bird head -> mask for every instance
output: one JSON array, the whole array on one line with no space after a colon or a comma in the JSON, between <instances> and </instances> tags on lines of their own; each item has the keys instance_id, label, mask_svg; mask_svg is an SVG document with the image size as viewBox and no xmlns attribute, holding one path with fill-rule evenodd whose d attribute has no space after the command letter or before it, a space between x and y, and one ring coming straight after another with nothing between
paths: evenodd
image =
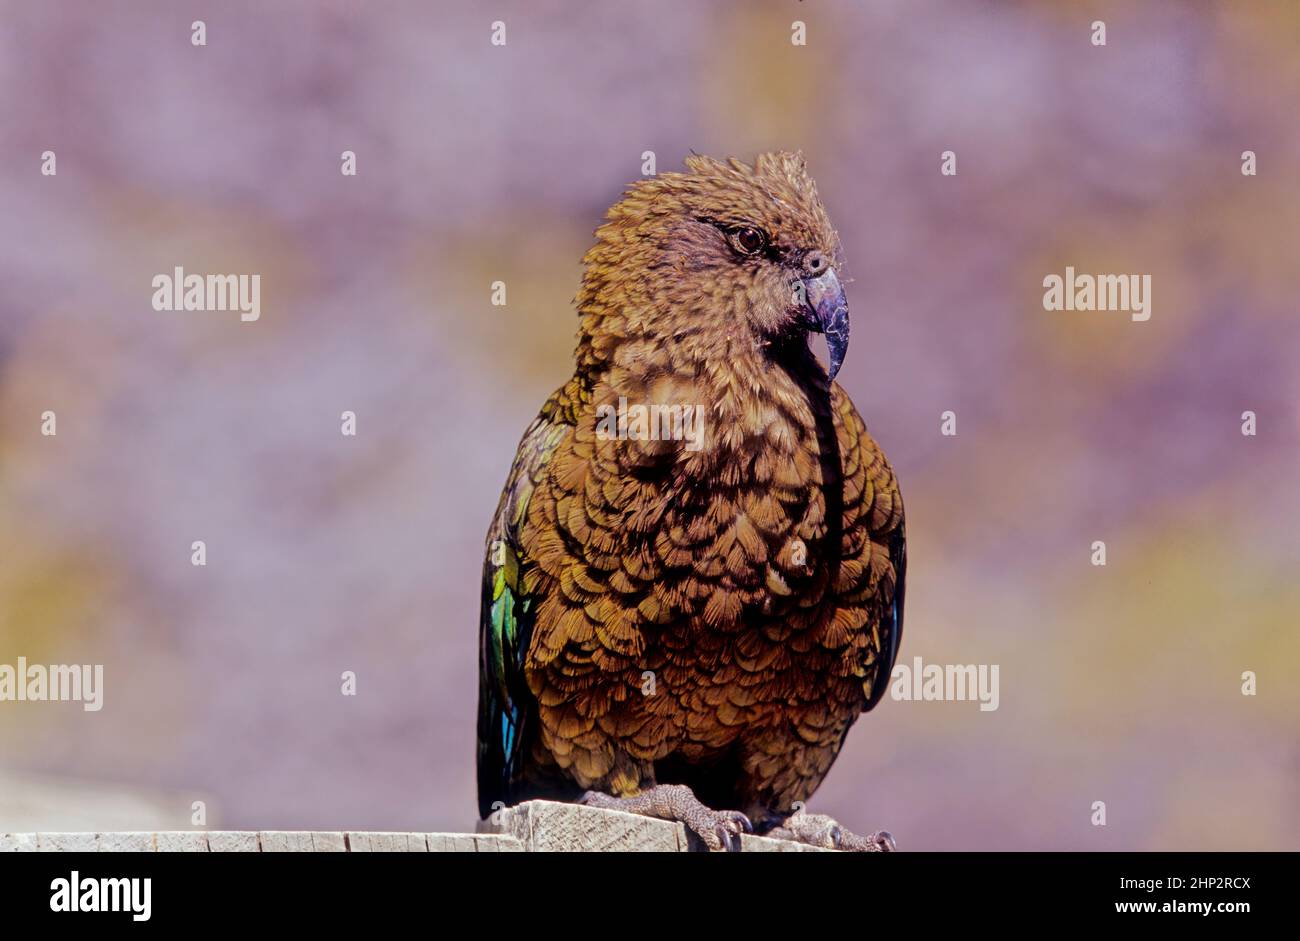
<instances>
[{"instance_id":1,"label":"bird head","mask_svg":"<svg viewBox=\"0 0 1300 941\"><path fill-rule=\"evenodd\" d=\"M716 359L751 349L770 352L789 348L789 341L802 341L810 331L825 333L829 352L829 377L833 380L844 359L849 337L848 305L835 266L839 243L800 153L762 153L751 166L733 158L725 162L697 154L686 159L686 172L669 172L634 183L609 213L585 262L587 267L579 305L585 316L582 341L594 359L623 339L673 339L696 356Z\"/></svg>"}]
</instances>

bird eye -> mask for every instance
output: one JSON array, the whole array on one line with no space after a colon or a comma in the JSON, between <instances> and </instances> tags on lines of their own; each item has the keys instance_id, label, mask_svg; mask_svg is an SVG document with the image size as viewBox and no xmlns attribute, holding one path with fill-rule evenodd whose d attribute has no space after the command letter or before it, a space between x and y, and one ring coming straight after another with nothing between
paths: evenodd
<instances>
[{"instance_id":1,"label":"bird eye","mask_svg":"<svg viewBox=\"0 0 1300 941\"><path fill-rule=\"evenodd\" d=\"M760 230L752 227L739 227L731 233L733 243L740 252L747 255L756 254L764 249L767 243L766 235Z\"/></svg>"}]
</instances>

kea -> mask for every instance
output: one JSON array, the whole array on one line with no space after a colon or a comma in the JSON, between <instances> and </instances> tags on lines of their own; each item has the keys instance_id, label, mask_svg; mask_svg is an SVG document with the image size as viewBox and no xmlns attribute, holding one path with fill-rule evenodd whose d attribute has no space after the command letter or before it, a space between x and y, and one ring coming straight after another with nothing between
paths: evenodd
<instances>
[{"instance_id":1,"label":"kea","mask_svg":"<svg viewBox=\"0 0 1300 941\"><path fill-rule=\"evenodd\" d=\"M894 472L836 377L848 349L850 313L837 267L839 243L801 154L765 153L750 163L692 155L684 172L668 172L632 183L596 231L576 302L580 318L573 376L549 398L523 436L487 537L481 600L477 770L480 815L532 798L572 801L682 822L710 849L736 849L742 832L757 832L833 848L890 851L895 841L884 830L863 838L803 806L825 778L855 720L881 700L902 638L905 564L903 505ZM828 367L808 347L811 331L825 334Z\"/></svg>"}]
</instances>

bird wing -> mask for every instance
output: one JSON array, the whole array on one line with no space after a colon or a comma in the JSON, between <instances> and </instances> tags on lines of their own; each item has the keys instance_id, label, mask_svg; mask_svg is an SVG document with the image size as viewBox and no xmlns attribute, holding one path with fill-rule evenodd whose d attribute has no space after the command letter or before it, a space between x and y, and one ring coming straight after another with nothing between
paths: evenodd
<instances>
[{"instance_id":1,"label":"bird wing","mask_svg":"<svg viewBox=\"0 0 1300 941\"><path fill-rule=\"evenodd\" d=\"M479 806L481 816L486 819L496 803L511 804L512 788L521 771L527 731L534 719L533 700L524 678L524 665L536 613L534 600L526 594L520 575L523 554L519 537L531 495L551 456L573 427L543 414L525 432L488 534L481 595L477 759Z\"/></svg>"},{"instance_id":2,"label":"bird wing","mask_svg":"<svg viewBox=\"0 0 1300 941\"><path fill-rule=\"evenodd\" d=\"M887 689L902 637L905 588L906 548L903 504L895 475L884 454L869 433L847 395L836 384L833 395L844 473L844 542L853 564L842 570L861 574L847 579L848 591L840 595L840 604L865 607L869 612L861 655L865 712L875 707Z\"/></svg>"},{"instance_id":3,"label":"bird wing","mask_svg":"<svg viewBox=\"0 0 1300 941\"><path fill-rule=\"evenodd\" d=\"M873 679L873 686L863 711L869 711L879 702L887 688L900 645L903 630L906 563L905 525L900 521L898 528L891 533L888 544L890 560L895 574L892 594L886 599L882 597L884 604L882 613L883 631L888 636L887 647L882 653L883 673L879 669Z\"/></svg>"}]
</instances>

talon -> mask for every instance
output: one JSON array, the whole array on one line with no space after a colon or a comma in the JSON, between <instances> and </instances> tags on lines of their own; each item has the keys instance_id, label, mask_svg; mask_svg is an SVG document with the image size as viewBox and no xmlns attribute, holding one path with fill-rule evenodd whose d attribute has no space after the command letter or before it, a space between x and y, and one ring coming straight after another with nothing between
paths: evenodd
<instances>
[{"instance_id":1,"label":"talon","mask_svg":"<svg viewBox=\"0 0 1300 941\"><path fill-rule=\"evenodd\" d=\"M894 838L888 831L881 831L865 837L845 829L834 819L824 815L801 813L787 815L780 825L769 830L768 835L792 840L821 848L853 852L894 852L897 848Z\"/></svg>"},{"instance_id":2,"label":"talon","mask_svg":"<svg viewBox=\"0 0 1300 941\"><path fill-rule=\"evenodd\" d=\"M739 811L727 810L718 811L701 804L687 785L651 785L638 794L626 797L616 797L597 791L588 791L578 798L579 803L680 822L711 850L739 851L741 847L740 833L753 831L753 826L748 817Z\"/></svg>"},{"instance_id":3,"label":"talon","mask_svg":"<svg viewBox=\"0 0 1300 941\"><path fill-rule=\"evenodd\" d=\"M871 841L878 846L878 851L885 852L896 852L897 848L896 841L890 832L882 830L872 835Z\"/></svg>"},{"instance_id":4,"label":"talon","mask_svg":"<svg viewBox=\"0 0 1300 941\"><path fill-rule=\"evenodd\" d=\"M721 849L727 852L739 852L741 847L739 835L733 832L725 826L719 826L715 832L719 835L721 844Z\"/></svg>"},{"instance_id":5,"label":"talon","mask_svg":"<svg viewBox=\"0 0 1300 941\"><path fill-rule=\"evenodd\" d=\"M723 811L719 813L724 818L723 825L730 827L734 827L746 833L753 833L753 825L746 815L737 811Z\"/></svg>"}]
</instances>

